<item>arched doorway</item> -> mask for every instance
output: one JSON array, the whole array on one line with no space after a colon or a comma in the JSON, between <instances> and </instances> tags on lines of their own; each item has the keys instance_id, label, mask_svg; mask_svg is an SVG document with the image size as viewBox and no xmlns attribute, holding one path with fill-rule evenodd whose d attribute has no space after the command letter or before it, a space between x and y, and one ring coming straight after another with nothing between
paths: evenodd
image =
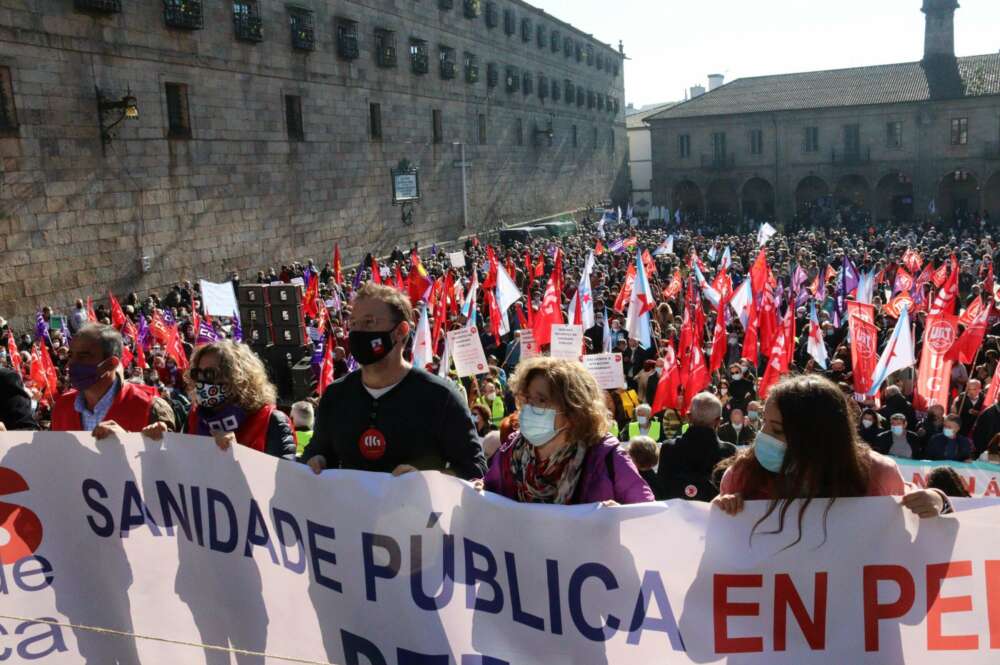
<instances>
[{"instance_id":1,"label":"arched doorway","mask_svg":"<svg viewBox=\"0 0 1000 665\"><path fill-rule=\"evenodd\" d=\"M979 182L975 174L965 169L958 169L945 175L939 183L936 202L937 213L945 220L952 220L958 217L966 217L980 210L981 206Z\"/></svg>"},{"instance_id":2,"label":"arched doorway","mask_svg":"<svg viewBox=\"0 0 1000 665\"><path fill-rule=\"evenodd\" d=\"M695 215L700 217L702 213L702 196L700 188L693 182L689 180L684 180L677 183L673 189L672 206L674 210L681 210L682 214L687 215Z\"/></svg>"},{"instance_id":3,"label":"arched doorway","mask_svg":"<svg viewBox=\"0 0 1000 665\"><path fill-rule=\"evenodd\" d=\"M742 208L744 218L759 221L775 219L775 207L774 188L768 181L758 177L754 177L746 182L743 187L742 198Z\"/></svg>"},{"instance_id":4,"label":"arched doorway","mask_svg":"<svg viewBox=\"0 0 1000 665\"><path fill-rule=\"evenodd\" d=\"M739 198L737 192L736 184L730 180L715 180L709 186L707 192L707 210L710 218L721 220L729 220L735 223L738 219L739 209Z\"/></svg>"},{"instance_id":5,"label":"arched doorway","mask_svg":"<svg viewBox=\"0 0 1000 665\"><path fill-rule=\"evenodd\" d=\"M1000 218L1000 171L997 171L988 181L983 190L983 200L984 211L988 211L991 221L995 224Z\"/></svg>"},{"instance_id":6,"label":"arched doorway","mask_svg":"<svg viewBox=\"0 0 1000 665\"><path fill-rule=\"evenodd\" d=\"M796 188L795 196L797 210L800 211L825 204L825 199L829 196L829 188L825 181L818 177L814 176L808 176L801 181Z\"/></svg>"},{"instance_id":7,"label":"arched doorway","mask_svg":"<svg viewBox=\"0 0 1000 665\"><path fill-rule=\"evenodd\" d=\"M877 221L891 220L898 223L909 223L913 217L914 207L913 186L911 178L900 172L887 174L879 180L876 188L875 217Z\"/></svg>"},{"instance_id":8,"label":"arched doorway","mask_svg":"<svg viewBox=\"0 0 1000 665\"><path fill-rule=\"evenodd\" d=\"M838 182L834 195L836 204L841 207L849 206L855 208L865 210L869 209L870 188L865 178L859 175L853 174L842 177Z\"/></svg>"}]
</instances>

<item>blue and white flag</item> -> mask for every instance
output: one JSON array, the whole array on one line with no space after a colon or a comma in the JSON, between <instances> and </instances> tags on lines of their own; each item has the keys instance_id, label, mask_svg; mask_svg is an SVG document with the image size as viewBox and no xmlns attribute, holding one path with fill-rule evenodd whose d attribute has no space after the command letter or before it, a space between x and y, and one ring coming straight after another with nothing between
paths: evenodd
<instances>
[{"instance_id":1,"label":"blue and white flag","mask_svg":"<svg viewBox=\"0 0 1000 665\"><path fill-rule=\"evenodd\" d=\"M907 307L903 305L894 330L873 373L871 387L867 394L869 396L874 396L889 375L899 370L914 366L916 364L912 334Z\"/></svg>"}]
</instances>

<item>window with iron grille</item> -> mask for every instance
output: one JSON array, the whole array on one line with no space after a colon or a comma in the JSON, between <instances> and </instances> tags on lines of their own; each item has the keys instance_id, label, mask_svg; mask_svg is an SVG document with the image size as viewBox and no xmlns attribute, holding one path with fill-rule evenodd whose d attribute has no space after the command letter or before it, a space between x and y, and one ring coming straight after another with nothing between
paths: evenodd
<instances>
[{"instance_id":1,"label":"window with iron grille","mask_svg":"<svg viewBox=\"0 0 1000 665\"><path fill-rule=\"evenodd\" d=\"M528 42L531 40L532 32L532 27L531 20L527 18L521 18L521 37L523 42Z\"/></svg>"},{"instance_id":2,"label":"window with iron grille","mask_svg":"<svg viewBox=\"0 0 1000 665\"><path fill-rule=\"evenodd\" d=\"M378 103L373 102L369 104L369 131L370 139L374 141L381 141L383 136L382 128L381 105Z\"/></svg>"},{"instance_id":3,"label":"window with iron grille","mask_svg":"<svg viewBox=\"0 0 1000 665\"><path fill-rule=\"evenodd\" d=\"M803 152L810 153L814 153L819 151L819 136L818 127L806 127L804 131Z\"/></svg>"},{"instance_id":4,"label":"window with iron grille","mask_svg":"<svg viewBox=\"0 0 1000 665\"><path fill-rule=\"evenodd\" d=\"M562 42L560 32L556 30L552 30L550 34L550 48L551 52L556 53L560 50Z\"/></svg>"},{"instance_id":5,"label":"window with iron grille","mask_svg":"<svg viewBox=\"0 0 1000 665\"><path fill-rule=\"evenodd\" d=\"M415 38L411 38L410 43L410 48L411 68L413 73L419 75L427 74L429 70L429 58L427 41Z\"/></svg>"},{"instance_id":6,"label":"window with iron grille","mask_svg":"<svg viewBox=\"0 0 1000 665\"><path fill-rule=\"evenodd\" d=\"M353 60L359 57L358 23L354 20L343 18L335 18L337 53L342 59Z\"/></svg>"},{"instance_id":7,"label":"window with iron grille","mask_svg":"<svg viewBox=\"0 0 1000 665\"><path fill-rule=\"evenodd\" d=\"M540 99L544 99L548 97L549 90L549 86L547 77L539 73L538 80L538 95Z\"/></svg>"},{"instance_id":8,"label":"window with iron grille","mask_svg":"<svg viewBox=\"0 0 1000 665\"><path fill-rule=\"evenodd\" d=\"M167 101L168 138L181 139L187 139L191 137L191 129L188 98L188 84L168 82L165 85L166 103Z\"/></svg>"},{"instance_id":9,"label":"window with iron grille","mask_svg":"<svg viewBox=\"0 0 1000 665\"><path fill-rule=\"evenodd\" d=\"M516 17L514 11L511 9L504 9L504 32L509 36L515 34L516 30Z\"/></svg>"},{"instance_id":10,"label":"window with iron grille","mask_svg":"<svg viewBox=\"0 0 1000 665\"><path fill-rule=\"evenodd\" d=\"M564 79L564 90L566 102L568 104L572 104L575 98L574 84L568 79Z\"/></svg>"},{"instance_id":11,"label":"window with iron grille","mask_svg":"<svg viewBox=\"0 0 1000 665\"><path fill-rule=\"evenodd\" d=\"M174 28L188 30L195 30L203 28L203 10L201 0L164 0L164 19L167 26Z\"/></svg>"},{"instance_id":12,"label":"window with iron grille","mask_svg":"<svg viewBox=\"0 0 1000 665\"><path fill-rule=\"evenodd\" d=\"M530 95L533 91L533 75L529 72L523 72L523 93L525 96Z\"/></svg>"},{"instance_id":13,"label":"window with iron grille","mask_svg":"<svg viewBox=\"0 0 1000 665\"><path fill-rule=\"evenodd\" d=\"M305 139L301 101L301 97L297 95L284 95L285 109L286 129L289 140L301 141Z\"/></svg>"},{"instance_id":14,"label":"window with iron grille","mask_svg":"<svg viewBox=\"0 0 1000 665\"><path fill-rule=\"evenodd\" d=\"M585 91L581 88L577 87L576 92L576 102L578 107L582 107L586 101L586 96Z\"/></svg>"},{"instance_id":15,"label":"window with iron grille","mask_svg":"<svg viewBox=\"0 0 1000 665\"><path fill-rule=\"evenodd\" d=\"M465 17L471 19L478 18L481 14L481 0L464 0L463 8Z\"/></svg>"},{"instance_id":16,"label":"window with iron grille","mask_svg":"<svg viewBox=\"0 0 1000 665\"><path fill-rule=\"evenodd\" d=\"M562 90L561 85L557 79L553 78L551 80L551 96L553 100L557 102L561 100L561 94Z\"/></svg>"},{"instance_id":17,"label":"window with iron grille","mask_svg":"<svg viewBox=\"0 0 1000 665\"><path fill-rule=\"evenodd\" d=\"M519 118L515 120L514 135L515 145L521 146L524 144L523 121Z\"/></svg>"},{"instance_id":18,"label":"window with iron grille","mask_svg":"<svg viewBox=\"0 0 1000 665\"><path fill-rule=\"evenodd\" d=\"M9 67L4 66L0 66L0 135L11 135L17 133L18 129L18 123L13 91L11 73Z\"/></svg>"},{"instance_id":19,"label":"window with iron grille","mask_svg":"<svg viewBox=\"0 0 1000 665\"><path fill-rule=\"evenodd\" d=\"M499 76L498 67L496 63L488 63L487 68L487 83L488 87L493 88L497 86L499 81Z\"/></svg>"},{"instance_id":20,"label":"window with iron grille","mask_svg":"<svg viewBox=\"0 0 1000 665\"><path fill-rule=\"evenodd\" d=\"M499 23L499 18L496 3L492 1L488 1L486 4L485 18L486 26L491 29L497 27Z\"/></svg>"},{"instance_id":21,"label":"window with iron grille","mask_svg":"<svg viewBox=\"0 0 1000 665\"><path fill-rule=\"evenodd\" d=\"M761 129L751 129L749 135L749 150L751 155L761 155L763 152L763 133Z\"/></svg>"},{"instance_id":22,"label":"window with iron grille","mask_svg":"<svg viewBox=\"0 0 1000 665\"><path fill-rule=\"evenodd\" d=\"M464 65L465 79L467 83L478 83L480 72L478 59L476 55L469 52L464 52Z\"/></svg>"},{"instance_id":23,"label":"window with iron grille","mask_svg":"<svg viewBox=\"0 0 1000 665\"><path fill-rule=\"evenodd\" d=\"M540 24L536 26L536 42L539 49L544 49L547 45L547 40L546 38L545 27Z\"/></svg>"},{"instance_id":24,"label":"window with iron grille","mask_svg":"<svg viewBox=\"0 0 1000 665\"><path fill-rule=\"evenodd\" d=\"M259 8L255 0L235 0L233 4L235 37L239 40L250 42L259 42L263 40L262 27L262 20L259 13Z\"/></svg>"},{"instance_id":25,"label":"window with iron grille","mask_svg":"<svg viewBox=\"0 0 1000 665\"><path fill-rule=\"evenodd\" d=\"M595 106L595 93L591 90L587 90L587 108L592 110Z\"/></svg>"},{"instance_id":26,"label":"window with iron grille","mask_svg":"<svg viewBox=\"0 0 1000 665\"><path fill-rule=\"evenodd\" d=\"M438 8L445 11L453 9L454 5L454 0L438 0Z\"/></svg>"},{"instance_id":27,"label":"window with iron grille","mask_svg":"<svg viewBox=\"0 0 1000 665\"><path fill-rule=\"evenodd\" d=\"M584 51L582 43L574 43L574 50L575 58L578 63L583 61L583 56Z\"/></svg>"},{"instance_id":28,"label":"window with iron grille","mask_svg":"<svg viewBox=\"0 0 1000 665\"><path fill-rule=\"evenodd\" d=\"M604 111L604 95L600 93L597 93L596 98L596 106L598 111Z\"/></svg>"},{"instance_id":29,"label":"window with iron grille","mask_svg":"<svg viewBox=\"0 0 1000 665\"><path fill-rule=\"evenodd\" d=\"M518 91L520 86L520 77L516 68L514 67L507 67L506 70L505 85L507 93L512 93Z\"/></svg>"},{"instance_id":30,"label":"window with iron grille","mask_svg":"<svg viewBox=\"0 0 1000 665\"><path fill-rule=\"evenodd\" d=\"M443 133L442 114L440 109L432 109L432 137L433 143L438 144L443 143Z\"/></svg>"},{"instance_id":31,"label":"window with iron grille","mask_svg":"<svg viewBox=\"0 0 1000 665\"><path fill-rule=\"evenodd\" d=\"M679 158L686 159L690 157L691 151L691 142L689 134L682 134L678 136L678 148Z\"/></svg>"},{"instance_id":32,"label":"window with iron grille","mask_svg":"<svg viewBox=\"0 0 1000 665\"><path fill-rule=\"evenodd\" d=\"M616 59L617 60L613 61L612 68L612 74L615 78L619 75L620 69L620 64L618 60Z\"/></svg>"},{"instance_id":33,"label":"window with iron grille","mask_svg":"<svg viewBox=\"0 0 1000 665\"><path fill-rule=\"evenodd\" d=\"M572 147L574 148L578 147L578 127L574 124L571 128L571 139Z\"/></svg>"},{"instance_id":34,"label":"window with iron grille","mask_svg":"<svg viewBox=\"0 0 1000 665\"><path fill-rule=\"evenodd\" d=\"M618 99L614 97L614 106L613 110L616 115L619 113L620 109L620 104Z\"/></svg>"},{"instance_id":35,"label":"window with iron grille","mask_svg":"<svg viewBox=\"0 0 1000 665\"><path fill-rule=\"evenodd\" d=\"M291 44L293 48L300 50L314 50L315 46L315 32L313 12L307 9L298 7L288 7L291 36Z\"/></svg>"},{"instance_id":36,"label":"window with iron grille","mask_svg":"<svg viewBox=\"0 0 1000 665\"><path fill-rule=\"evenodd\" d=\"M968 145L968 118L956 118L951 120L951 145Z\"/></svg>"},{"instance_id":37,"label":"window with iron grille","mask_svg":"<svg viewBox=\"0 0 1000 665\"><path fill-rule=\"evenodd\" d=\"M121 12L121 5L120 0L74 0L74 6L79 11L101 13L117 13Z\"/></svg>"},{"instance_id":38,"label":"window with iron grille","mask_svg":"<svg viewBox=\"0 0 1000 665\"><path fill-rule=\"evenodd\" d=\"M485 114L478 114L477 119L477 136L479 145L487 145L487 120Z\"/></svg>"},{"instance_id":39,"label":"window with iron grille","mask_svg":"<svg viewBox=\"0 0 1000 665\"><path fill-rule=\"evenodd\" d=\"M886 144L888 148L898 149L902 147L903 141L903 125L902 121L893 121L886 124Z\"/></svg>"},{"instance_id":40,"label":"window with iron grille","mask_svg":"<svg viewBox=\"0 0 1000 665\"><path fill-rule=\"evenodd\" d=\"M397 63L396 37L395 32L382 28L376 28L374 32L374 39L376 63L379 67L386 68L396 67Z\"/></svg>"},{"instance_id":41,"label":"window with iron grille","mask_svg":"<svg viewBox=\"0 0 1000 665\"><path fill-rule=\"evenodd\" d=\"M573 41L571 37L568 36L563 39L563 50L565 58L571 57L574 51L574 46Z\"/></svg>"},{"instance_id":42,"label":"window with iron grille","mask_svg":"<svg viewBox=\"0 0 1000 665\"><path fill-rule=\"evenodd\" d=\"M455 49L444 45L439 45L440 78L447 80L454 79L456 75Z\"/></svg>"},{"instance_id":43,"label":"window with iron grille","mask_svg":"<svg viewBox=\"0 0 1000 665\"><path fill-rule=\"evenodd\" d=\"M585 57L587 66L593 66L594 64L595 53L593 45L586 45Z\"/></svg>"},{"instance_id":44,"label":"window with iron grille","mask_svg":"<svg viewBox=\"0 0 1000 665\"><path fill-rule=\"evenodd\" d=\"M596 66L597 70L602 71L604 68L604 58L603 54L598 53L596 57Z\"/></svg>"}]
</instances>

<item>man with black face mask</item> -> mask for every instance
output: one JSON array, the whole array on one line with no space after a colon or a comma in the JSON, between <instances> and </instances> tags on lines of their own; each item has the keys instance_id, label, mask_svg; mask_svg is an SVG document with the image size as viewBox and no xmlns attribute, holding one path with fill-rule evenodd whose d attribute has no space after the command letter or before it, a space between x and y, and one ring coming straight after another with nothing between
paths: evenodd
<instances>
[{"instance_id":1,"label":"man with black face mask","mask_svg":"<svg viewBox=\"0 0 1000 665\"><path fill-rule=\"evenodd\" d=\"M118 331L109 326L98 324L86 324L80 328L70 343L68 370L72 389L60 396L53 407L51 429L55 431L90 431L99 439L114 434L129 432L176 431L173 411L169 403L157 396L156 389L123 381L121 375L122 338Z\"/></svg>"},{"instance_id":2,"label":"man with black face mask","mask_svg":"<svg viewBox=\"0 0 1000 665\"><path fill-rule=\"evenodd\" d=\"M403 359L404 347L412 329L413 309L407 297L393 288L367 283L357 291L352 306L349 337L350 353L362 368L331 384L322 397L316 412L314 434L302 457L316 474L330 467L399 474L419 470L439 470L451 472L464 479L482 478L486 470L486 463L478 434L468 406L445 380L414 367Z\"/></svg>"}]
</instances>

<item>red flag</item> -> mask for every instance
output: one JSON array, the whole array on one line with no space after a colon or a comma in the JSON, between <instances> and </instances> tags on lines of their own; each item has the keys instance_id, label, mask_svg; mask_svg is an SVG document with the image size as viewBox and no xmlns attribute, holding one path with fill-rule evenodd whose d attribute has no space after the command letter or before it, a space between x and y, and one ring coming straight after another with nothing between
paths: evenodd
<instances>
[{"instance_id":1,"label":"red flag","mask_svg":"<svg viewBox=\"0 0 1000 665\"><path fill-rule=\"evenodd\" d=\"M630 299L634 281L636 277L636 267L634 263L629 266L626 275L625 280L612 308L619 312L624 313L628 305Z\"/></svg>"},{"instance_id":2,"label":"red flag","mask_svg":"<svg viewBox=\"0 0 1000 665\"><path fill-rule=\"evenodd\" d=\"M983 410L993 405L997 400L998 393L1000 393L1000 368L997 370L993 376L990 384L984 399Z\"/></svg>"},{"instance_id":3,"label":"red flag","mask_svg":"<svg viewBox=\"0 0 1000 665\"><path fill-rule=\"evenodd\" d=\"M502 315L493 289L487 289L483 291L484 303L489 313L490 325L490 330L494 337L497 344L500 345L500 330L502 322Z\"/></svg>"},{"instance_id":4,"label":"red flag","mask_svg":"<svg viewBox=\"0 0 1000 665\"><path fill-rule=\"evenodd\" d=\"M23 377L23 369L20 356L15 342L13 333L8 333L7 338L7 342L8 354L12 368L15 370L19 377Z\"/></svg>"},{"instance_id":5,"label":"red flag","mask_svg":"<svg viewBox=\"0 0 1000 665\"><path fill-rule=\"evenodd\" d=\"M923 262L922 257L912 249L908 248L901 259L903 263L911 273L918 273Z\"/></svg>"},{"instance_id":6,"label":"red flag","mask_svg":"<svg viewBox=\"0 0 1000 665\"><path fill-rule=\"evenodd\" d=\"M394 280L393 287L400 291L405 292L407 291L407 287L405 283L401 272L401 268L397 265L395 269Z\"/></svg>"},{"instance_id":7,"label":"red flag","mask_svg":"<svg viewBox=\"0 0 1000 665\"><path fill-rule=\"evenodd\" d=\"M562 276L560 270L560 262L557 261L556 269L552 272L540 307L534 318L533 325L534 339L539 348L544 345L549 344L551 339L551 326L564 323L561 305L561 298Z\"/></svg>"},{"instance_id":8,"label":"red flag","mask_svg":"<svg viewBox=\"0 0 1000 665\"><path fill-rule=\"evenodd\" d=\"M898 319L900 313L904 305L911 314L915 312L917 308L909 294L904 292L895 297L883 306L883 312L889 317Z\"/></svg>"},{"instance_id":9,"label":"red flag","mask_svg":"<svg viewBox=\"0 0 1000 665\"><path fill-rule=\"evenodd\" d=\"M952 314L943 313L928 316L925 327L917 383L914 394L913 405L916 410L925 411L932 405L942 404L947 412L949 401L949 389L953 362L950 357L951 348L957 341L957 317Z\"/></svg>"},{"instance_id":10,"label":"red flag","mask_svg":"<svg viewBox=\"0 0 1000 665\"><path fill-rule=\"evenodd\" d=\"M949 276L936 295L928 311L929 316L940 314L953 314L958 293L958 269L957 260L954 254L951 257L951 267Z\"/></svg>"},{"instance_id":11,"label":"red flag","mask_svg":"<svg viewBox=\"0 0 1000 665\"><path fill-rule=\"evenodd\" d=\"M874 324L856 316L850 316L849 325L851 340L852 368L854 389L855 393L861 395L867 393L871 387L871 379L879 360L878 353L878 328Z\"/></svg>"},{"instance_id":12,"label":"red flag","mask_svg":"<svg viewBox=\"0 0 1000 665\"><path fill-rule=\"evenodd\" d=\"M47 346L43 340L38 343L39 349L39 356L44 376L47 394L53 399L58 395L58 377L57 372L49 354Z\"/></svg>"},{"instance_id":13,"label":"red flag","mask_svg":"<svg viewBox=\"0 0 1000 665\"><path fill-rule=\"evenodd\" d=\"M913 278L905 268L899 267L896 273L893 288L893 293L908 292L912 289L914 283Z\"/></svg>"},{"instance_id":14,"label":"red flag","mask_svg":"<svg viewBox=\"0 0 1000 665\"><path fill-rule=\"evenodd\" d=\"M371 270L372 274L371 279L375 284L381 284L382 282L379 266L377 260L372 256L371 265Z\"/></svg>"},{"instance_id":15,"label":"red flag","mask_svg":"<svg viewBox=\"0 0 1000 665\"><path fill-rule=\"evenodd\" d=\"M165 346L165 351L175 362L180 370L186 370L189 364L187 357L176 326L177 325L169 326L169 338Z\"/></svg>"},{"instance_id":16,"label":"red flag","mask_svg":"<svg viewBox=\"0 0 1000 665\"><path fill-rule=\"evenodd\" d=\"M596 245L594 251L595 256L600 256L604 253L605 249L601 241L602 240L598 240Z\"/></svg>"},{"instance_id":17,"label":"red flag","mask_svg":"<svg viewBox=\"0 0 1000 665\"><path fill-rule=\"evenodd\" d=\"M939 288L944 284L948 276L948 263L944 262L939 268L934 271L932 279L935 286Z\"/></svg>"},{"instance_id":18,"label":"red flag","mask_svg":"<svg viewBox=\"0 0 1000 665\"><path fill-rule=\"evenodd\" d=\"M120 305L113 293L109 292L109 296L111 311L111 315L112 325L117 329L121 330L121 327L125 324L126 318Z\"/></svg>"},{"instance_id":19,"label":"red flag","mask_svg":"<svg viewBox=\"0 0 1000 665\"><path fill-rule=\"evenodd\" d=\"M131 366L134 359L134 355L132 351L128 345L123 345L122 352L122 363L123 367L127 368Z\"/></svg>"},{"instance_id":20,"label":"red flag","mask_svg":"<svg viewBox=\"0 0 1000 665\"><path fill-rule=\"evenodd\" d=\"M682 414L686 413L695 395L701 392L710 382L709 372L701 346L701 332L696 332L694 342L691 346L686 380L684 386L684 398L681 410Z\"/></svg>"},{"instance_id":21,"label":"red flag","mask_svg":"<svg viewBox=\"0 0 1000 665\"><path fill-rule=\"evenodd\" d=\"M322 397L329 385L333 383L334 379L334 369L333 350L335 343L331 336L326 336L324 344L324 354L322 362L318 384L318 395Z\"/></svg>"},{"instance_id":22,"label":"red flag","mask_svg":"<svg viewBox=\"0 0 1000 665\"><path fill-rule=\"evenodd\" d=\"M723 309L733 295L733 287L732 280L727 271L720 270L712 282L712 287L720 294L720 301L717 309Z\"/></svg>"},{"instance_id":23,"label":"red flag","mask_svg":"<svg viewBox=\"0 0 1000 665\"><path fill-rule=\"evenodd\" d=\"M492 245L487 245L487 262L488 268L486 277L481 285L484 290L490 290L495 289L497 281L498 271L498 261Z\"/></svg>"},{"instance_id":24,"label":"red flag","mask_svg":"<svg viewBox=\"0 0 1000 665\"><path fill-rule=\"evenodd\" d=\"M671 300L675 298L680 294L683 284L682 276L679 267L674 272L671 281L668 286L664 289L663 293L665 300Z\"/></svg>"},{"instance_id":25,"label":"red flag","mask_svg":"<svg viewBox=\"0 0 1000 665\"><path fill-rule=\"evenodd\" d=\"M648 277L657 275L656 265L654 260L647 249L643 251L641 258Z\"/></svg>"},{"instance_id":26,"label":"red flag","mask_svg":"<svg viewBox=\"0 0 1000 665\"><path fill-rule=\"evenodd\" d=\"M407 276L408 282L408 294L412 304L415 306L419 301L423 299L426 292L432 286L433 281L429 276L418 255L411 255L411 267Z\"/></svg>"},{"instance_id":27,"label":"red flag","mask_svg":"<svg viewBox=\"0 0 1000 665\"><path fill-rule=\"evenodd\" d=\"M875 324L875 309L873 305L865 303L861 303L854 300L845 300L847 317L856 316L867 322Z\"/></svg>"},{"instance_id":28,"label":"red flag","mask_svg":"<svg viewBox=\"0 0 1000 665\"><path fill-rule=\"evenodd\" d=\"M766 288L760 302L759 324L760 346L765 355L769 354L771 349L775 346L780 326L780 322L777 310L774 292Z\"/></svg>"},{"instance_id":29,"label":"red flag","mask_svg":"<svg viewBox=\"0 0 1000 665\"><path fill-rule=\"evenodd\" d=\"M965 329L951 351L951 357L956 359L965 364L969 364L974 361L986 335L991 307L981 307L977 316L967 324ZM963 320L959 319L960 325Z\"/></svg>"},{"instance_id":30,"label":"red flag","mask_svg":"<svg viewBox=\"0 0 1000 665\"><path fill-rule=\"evenodd\" d=\"M147 369L148 367L147 361L145 357L142 345L136 342L135 347L135 357L136 363L139 367L143 369Z\"/></svg>"},{"instance_id":31,"label":"red flag","mask_svg":"<svg viewBox=\"0 0 1000 665\"><path fill-rule=\"evenodd\" d=\"M678 366L673 345L668 343L663 360L663 367L658 381L652 406L652 413L656 414L668 408L677 409L679 405L678 400L678 395L680 384Z\"/></svg>"},{"instance_id":32,"label":"red flag","mask_svg":"<svg viewBox=\"0 0 1000 665\"><path fill-rule=\"evenodd\" d=\"M310 318L314 318L318 316L318 305L317 301L319 298L319 278L317 273L311 273L306 288L303 301L303 313Z\"/></svg>"},{"instance_id":33,"label":"red flag","mask_svg":"<svg viewBox=\"0 0 1000 665\"><path fill-rule=\"evenodd\" d=\"M521 303L515 303L514 307L517 318L518 318L519 328L523 329L530 327L530 323L527 318L521 305Z\"/></svg>"},{"instance_id":34,"label":"red flag","mask_svg":"<svg viewBox=\"0 0 1000 665\"><path fill-rule=\"evenodd\" d=\"M170 340L171 334L168 326L163 319L161 314L157 309L150 318L149 327L149 331L152 336L160 345L165 346Z\"/></svg>"},{"instance_id":35,"label":"red flag","mask_svg":"<svg viewBox=\"0 0 1000 665\"><path fill-rule=\"evenodd\" d=\"M761 249L754 263L751 268L750 274L751 282L751 290L754 295L760 294L763 290L767 282L769 269L766 258L765 250Z\"/></svg>"},{"instance_id":36,"label":"red flag","mask_svg":"<svg viewBox=\"0 0 1000 665\"><path fill-rule=\"evenodd\" d=\"M39 390L43 400L45 400L48 393L48 380L43 363L40 356L40 352L37 344L33 346L31 353L31 363L29 371L29 378Z\"/></svg>"},{"instance_id":37,"label":"red flag","mask_svg":"<svg viewBox=\"0 0 1000 665\"><path fill-rule=\"evenodd\" d=\"M544 275L545 266L544 253L539 254L538 258L535 263L534 268L534 277L539 278L543 277Z\"/></svg>"},{"instance_id":38,"label":"red flag","mask_svg":"<svg viewBox=\"0 0 1000 665\"><path fill-rule=\"evenodd\" d=\"M728 347L727 342L727 333L725 324L726 312L725 307L720 307L716 320L710 359L709 372L713 373L721 367Z\"/></svg>"},{"instance_id":39,"label":"red flag","mask_svg":"<svg viewBox=\"0 0 1000 665\"><path fill-rule=\"evenodd\" d=\"M764 375L761 380L758 392L761 399L766 398L770 388L778 381L780 377L788 372L789 362L788 346L793 345L795 340L788 339L787 326L781 326L769 355L769 360ZM794 309L789 306L787 316L793 316Z\"/></svg>"},{"instance_id":40,"label":"red flag","mask_svg":"<svg viewBox=\"0 0 1000 665\"><path fill-rule=\"evenodd\" d=\"M981 296L977 296L969 305L962 314L958 317L958 323L966 328L970 327L980 314L983 308L983 304Z\"/></svg>"},{"instance_id":41,"label":"red flag","mask_svg":"<svg viewBox=\"0 0 1000 665\"><path fill-rule=\"evenodd\" d=\"M336 284L341 285L343 284L343 279L341 259L341 255L338 242L335 246L333 257L333 265L334 279Z\"/></svg>"},{"instance_id":42,"label":"red flag","mask_svg":"<svg viewBox=\"0 0 1000 665\"><path fill-rule=\"evenodd\" d=\"M759 352L758 347L759 336L758 332L759 324L759 318L756 305L751 301L748 310L747 322L744 335L741 357L750 361L756 366L758 359Z\"/></svg>"},{"instance_id":43,"label":"red flag","mask_svg":"<svg viewBox=\"0 0 1000 665\"><path fill-rule=\"evenodd\" d=\"M97 317L95 312L93 308L92 298L88 296L87 303L87 318L88 322L97 322Z\"/></svg>"},{"instance_id":44,"label":"red flag","mask_svg":"<svg viewBox=\"0 0 1000 665\"><path fill-rule=\"evenodd\" d=\"M986 276L983 280L982 292L984 293L986 297L994 297L995 286L994 283L994 275L992 263L989 263Z\"/></svg>"}]
</instances>

